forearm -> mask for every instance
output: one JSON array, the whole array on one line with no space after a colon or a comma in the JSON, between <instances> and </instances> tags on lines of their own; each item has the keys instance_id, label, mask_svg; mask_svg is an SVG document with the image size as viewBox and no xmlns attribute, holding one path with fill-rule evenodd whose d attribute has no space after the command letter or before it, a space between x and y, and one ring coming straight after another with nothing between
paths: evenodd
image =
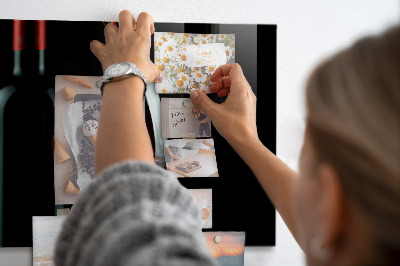
<instances>
[{"instance_id":1,"label":"forearm","mask_svg":"<svg viewBox=\"0 0 400 266\"><path fill-rule=\"evenodd\" d=\"M99 125L96 153L96 175L108 166L124 160L131 159L150 162L154 162L152 152L151 143L145 123L143 111L143 95L144 85L142 80L138 77L132 77L122 81L112 82L105 86Z\"/></svg>"},{"instance_id":2,"label":"forearm","mask_svg":"<svg viewBox=\"0 0 400 266\"><path fill-rule=\"evenodd\" d=\"M291 197L294 180L296 177L296 173L264 146L258 138L240 138L242 139L231 144L232 146L239 155L251 169L257 178L259 182L288 227L296 239L297 239L295 227L293 219L292 205L292 201Z\"/></svg>"},{"instance_id":3,"label":"forearm","mask_svg":"<svg viewBox=\"0 0 400 266\"><path fill-rule=\"evenodd\" d=\"M167 153L168 154L172 157L174 156L174 155L169 148L170 147L166 147L165 150Z\"/></svg>"},{"instance_id":4,"label":"forearm","mask_svg":"<svg viewBox=\"0 0 400 266\"><path fill-rule=\"evenodd\" d=\"M209 141L205 140L204 139L202 143L207 146L211 148L212 149L214 149L214 147Z\"/></svg>"}]
</instances>

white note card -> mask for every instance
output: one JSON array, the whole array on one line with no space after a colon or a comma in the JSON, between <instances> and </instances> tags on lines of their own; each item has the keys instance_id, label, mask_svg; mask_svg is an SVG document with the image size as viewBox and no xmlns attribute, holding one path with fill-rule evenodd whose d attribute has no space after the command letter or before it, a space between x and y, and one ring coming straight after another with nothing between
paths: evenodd
<instances>
[{"instance_id":1,"label":"white note card","mask_svg":"<svg viewBox=\"0 0 400 266\"><path fill-rule=\"evenodd\" d=\"M222 65L226 64L226 56L225 47L223 43L208 43L210 44L192 45L186 45L186 53L187 61L184 62L186 66L191 67L211 66L216 65Z\"/></svg>"}]
</instances>

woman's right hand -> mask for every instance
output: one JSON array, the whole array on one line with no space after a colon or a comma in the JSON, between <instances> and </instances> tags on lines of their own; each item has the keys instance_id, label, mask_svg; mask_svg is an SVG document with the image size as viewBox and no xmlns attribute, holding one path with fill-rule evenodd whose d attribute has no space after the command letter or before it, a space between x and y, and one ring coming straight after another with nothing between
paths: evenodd
<instances>
[{"instance_id":1,"label":"woman's right hand","mask_svg":"<svg viewBox=\"0 0 400 266\"><path fill-rule=\"evenodd\" d=\"M175 160L180 160L180 156L176 155L172 155L172 158Z\"/></svg>"},{"instance_id":2,"label":"woman's right hand","mask_svg":"<svg viewBox=\"0 0 400 266\"><path fill-rule=\"evenodd\" d=\"M211 77L211 81L214 82L210 88L210 91L216 93L219 97L228 96L225 102L221 104L214 103L206 94L196 90L191 92L190 96L192 101L207 114L220 134L233 146L247 141L254 138L258 139L256 120L256 98L249 84L244 76L241 68L239 64L235 63L221 66L215 71Z\"/></svg>"}]
</instances>

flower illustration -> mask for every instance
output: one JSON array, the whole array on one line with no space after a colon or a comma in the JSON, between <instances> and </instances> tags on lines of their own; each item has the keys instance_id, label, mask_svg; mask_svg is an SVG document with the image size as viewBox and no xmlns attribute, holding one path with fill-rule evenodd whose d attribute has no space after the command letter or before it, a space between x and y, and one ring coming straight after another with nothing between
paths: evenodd
<instances>
[{"instance_id":1,"label":"flower illustration","mask_svg":"<svg viewBox=\"0 0 400 266\"><path fill-rule=\"evenodd\" d=\"M194 76L194 80L197 82L201 83L206 81L207 79L206 75L204 74L200 71L195 71Z\"/></svg>"},{"instance_id":2,"label":"flower illustration","mask_svg":"<svg viewBox=\"0 0 400 266\"><path fill-rule=\"evenodd\" d=\"M227 62L230 60L233 54L232 49L230 46L225 46L225 50L227 59Z\"/></svg>"}]
</instances>

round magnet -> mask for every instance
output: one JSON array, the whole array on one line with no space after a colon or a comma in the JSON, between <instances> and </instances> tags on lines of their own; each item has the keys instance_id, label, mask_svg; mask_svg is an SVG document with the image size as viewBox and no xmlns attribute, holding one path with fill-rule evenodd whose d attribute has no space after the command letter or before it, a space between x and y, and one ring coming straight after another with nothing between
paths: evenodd
<instances>
[{"instance_id":1,"label":"round magnet","mask_svg":"<svg viewBox=\"0 0 400 266\"><path fill-rule=\"evenodd\" d=\"M186 99L183 101L183 105L186 107L187 107L191 104L191 100L190 99Z\"/></svg>"},{"instance_id":2,"label":"round magnet","mask_svg":"<svg viewBox=\"0 0 400 266\"><path fill-rule=\"evenodd\" d=\"M193 43L197 43L195 44L199 43L201 38L200 35L197 35L193 37Z\"/></svg>"},{"instance_id":3,"label":"round magnet","mask_svg":"<svg viewBox=\"0 0 400 266\"><path fill-rule=\"evenodd\" d=\"M217 237L216 235L214 239L215 243L217 243L217 244L221 242L222 239L221 236L217 235Z\"/></svg>"}]
</instances>

